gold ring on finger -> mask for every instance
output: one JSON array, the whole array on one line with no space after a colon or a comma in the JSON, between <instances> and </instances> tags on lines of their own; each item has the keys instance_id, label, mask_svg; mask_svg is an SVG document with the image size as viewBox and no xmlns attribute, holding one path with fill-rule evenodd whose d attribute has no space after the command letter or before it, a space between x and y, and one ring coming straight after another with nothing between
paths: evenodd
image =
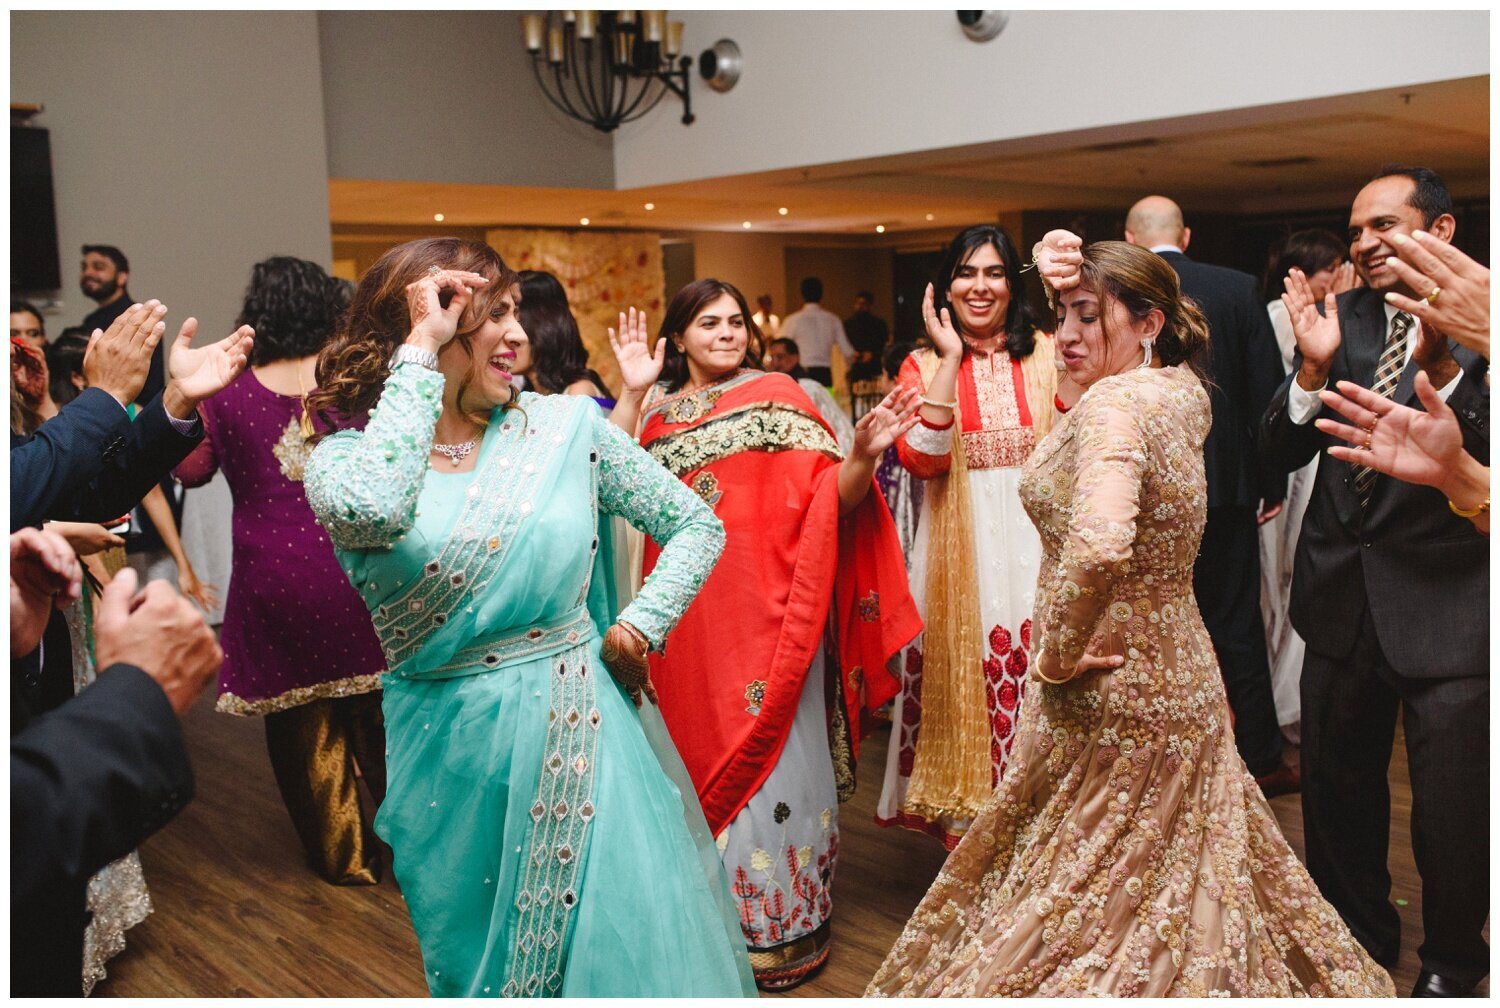
<instances>
[{"instance_id":1,"label":"gold ring on finger","mask_svg":"<svg viewBox=\"0 0 1500 1008\"><path fill-rule=\"evenodd\" d=\"M1435 305L1443 289L1439 286L1434 286L1431 292L1427 295L1425 299L1429 305Z\"/></svg>"}]
</instances>

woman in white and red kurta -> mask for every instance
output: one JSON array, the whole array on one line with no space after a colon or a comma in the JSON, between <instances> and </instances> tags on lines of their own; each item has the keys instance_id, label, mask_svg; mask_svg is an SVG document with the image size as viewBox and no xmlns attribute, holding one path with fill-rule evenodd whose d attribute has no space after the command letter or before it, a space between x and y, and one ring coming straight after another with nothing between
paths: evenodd
<instances>
[{"instance_id":1,"label":"woman in white and red kurta","mask_svg":"<svg viewBox=\"0 0 1500 1008\"><path fill-rule=\"evenodd\" d=\"M896 443L902 465L926 484L910 571L911 588L926 623L925 633L902 656L902 689L893 706L893 733L876 821L921 830L954 846L1002 776L1018 716L1031 646L1030 620L1040 559L1040 541L1016 494L1021 467L1051 424L1058 381L1051 336L1038 331L1021 289L1021 258L1005 230L986 224L966 229L953 240L938 274L940 289L928 288L923 310L932 349L915 350L902 365L897 382L922 392L921 422Z\"/></svg>"}]
</instances>

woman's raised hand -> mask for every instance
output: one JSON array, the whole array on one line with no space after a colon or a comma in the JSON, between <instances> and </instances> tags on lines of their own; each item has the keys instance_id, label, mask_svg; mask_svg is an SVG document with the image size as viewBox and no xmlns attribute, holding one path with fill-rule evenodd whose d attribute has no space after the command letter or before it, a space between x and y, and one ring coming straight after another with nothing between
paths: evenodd
<instances>
[{"instance_id":1,"label":"woman's raised hand","mask_svg":"<svg viewBox=\"0 0 1500 1008\"><path fill-rule=\"evenodd\" d=\"M909 430L918 420L917 411L921 403L920 393L913 387L897 386L877 406L866 413L856 425L853 453L868 458L877 458L902 434Z\"/></svg>"},{"instance_id":2,"label":"woman's raised hand","mask_svg":"<svg viewBox=\"0 0 1500 1008\"><path fill-rule=\"evenodd\" d=\"M1410 236L1397 234L1393 238L1398 257L1389 259L1388 263L1406 285L1420 295L1416 300L1392 291L1385 296L1388 302L1420 319L1425 328L1433 329L1489 359L1489 270L1454 246L1425 232L1415 231Z\"/></svg>"},{"instance_id":3,"label":"woman's raised hand","mask_svg":"<svg viewBox=\"0 0 1500 1008\"><path fill-rule=\"evenodd\" d=\"M1317 428L1348 443L1351 447L1339 445L1328 448L1329 454L1343 461L1360 464L1410 483L1440 487L1458 467L1464 454L1463 437L1456 415L1439 397L1425 371L1417 371L1414 389L1426 412L1401 405L1353 383L1338 382L1338 391L1326 390L1319 395L1324 403L1353 422L1353 426L1326 419L1315 420Z\"/></svg>"},{"instance_id":4,"label":"woman's raised hand","mask_svg":"<svg viewBox=\"0 0 1500 1008\"><path fill-rule=\"evenodd\" d=\"M620 312L618 335L614 327L607 330L611 348L617 360L625 390L643 395L659 378L664 363L666 338L659 339L654 353L648 348L648 331L646 315L631 307L628 313Z\"/></svg>"},{"instance_id":5,"label":"woman's raised hand","mask_svg":"<svg viewBox=\"0 0 1500 1008\"><path fill-rule=\"evenodd\" d=\"M405 288L411 328L405 342L436 353L454 338L461 314L472 300L474 289L487 285L490 279L478 273L461 270L440 270L431 270L422 277ZM443 308L441 294L445 290L452 290L452 297L447 307Z\"/></svg>"},{"instance_id":6,"label":"woman's raised hand","mask_svg":"<svg viewBox=\"0 0 1500 1008\"><path fill-rule=\"evenodd\" d=\"M1304 367L1320 373L1324 379L1331 362L1341 343L1341 334L1335 294L1331 291L1324 298L1324 312L1320 314L1310 285L1303 271L1293 266L1287 275L1281 300L1288 313L1298 349L1302 354Z\"/></svg>"},{"instance_id":7,"label":"woman's raised hand","mask_svg":"<svg viewBox=\"0 0 1500 1008\"><path fill-rule=\"evenodd\" d=\"M934 290L932 284L928 284L924 296L922 307L922 313L927 335L932 342L940 358L946 359L955 358L962 354L962 340L953 325L949 311L945 306L939 313L934 306Z\"/></svg>"},{"instance_id":8,"label":"woman's raised hand","mask_svg":"<svg viewBox=\"0 0 1500 1008\"><path fill-rule=\"evenodd\" d=\"M1356 271L1354 263L1346 260L1335 269L1334 276L1330 289L1335 295L1341 294L1360 286L1364 283Z\"/></svg>"},{"instance_id":9,"label":"woman's raised hand","mask_svg":"<svg viewBox=\"0 0 1500 1008\"><path fill-rule=\"evenodd\" d=\"M1064 229L1056 229L1048 232L1033 251L1038 270L1045 283L1059 294L1077 285L1081 278L1081 265L1083 260L1081 250L1082 238Z\"/></svg>"}]
</instances>

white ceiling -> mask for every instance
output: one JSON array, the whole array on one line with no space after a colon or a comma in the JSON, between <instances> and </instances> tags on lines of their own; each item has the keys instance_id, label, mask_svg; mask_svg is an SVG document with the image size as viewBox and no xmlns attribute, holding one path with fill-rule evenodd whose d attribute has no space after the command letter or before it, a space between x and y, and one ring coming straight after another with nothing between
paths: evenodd
<instances>
[{"instance_id":1,"label":"white ceiling","mask_svg":"<svg viewBox=\"0 0 1500 1008\"><path fill-rule=\"evenodd\" d=\"M586 216L594 227L697 231L750 231L873 235L879 225L896 241L901 234L988 219L1026 209L1122 209L1147 192L1165 192L1190 210L1252 213L1342 205L1379 164L1392 161L1424 164L1442 173L1457 196L1484 196L1489 190L1489 78L1484 76L1347 96L994 144L620 191L510 187L345 179L330 180L330 209L336 235L340 226L431 226L437 213L452 227L532 226L577 227Z\"/></svg>"}]
</instances>

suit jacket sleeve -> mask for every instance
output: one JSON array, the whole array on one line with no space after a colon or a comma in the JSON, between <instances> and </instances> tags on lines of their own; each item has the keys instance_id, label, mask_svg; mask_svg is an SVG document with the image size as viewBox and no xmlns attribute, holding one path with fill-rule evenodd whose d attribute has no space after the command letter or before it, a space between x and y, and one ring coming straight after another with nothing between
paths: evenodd
<instances>
[{"instance_id":1,"label":"suit jacket sleeve","mask_svg":"<svg viewBox=\"0 0 1500 1008\"><path fill-rule=\"evenodd\" d=\"M173 428L158 396L130 422L124 410L104 391L90 388L40 427L30 440L11 446L11 531L51 520L108 521L130 511L203 437L200 423L193 435L183 435Z\"/></svg>"},{"instance_id":2,"label":"suit jacket sleeve","mask_svg":"<svg viewBox=\"0 0 1500 1008\"><path fill-rule=\"evenodd\" d=\"M1272 403L1285 377L1281 361L1279 344L1268 313L1259 302L1252 281L1241 301L1241 311L1245 316L1244 327L1248 340L1245 350L1245 371L1252 442L1255 437L1254 425ZM1269 506L1284 500L1286 493L1286 470L1280 470L1261 452L1257 460L1257 472L1260 484L1260 497Z\"/></svg>"},{"instance_id":3,"label":"suit jacket sleeve","mask_svg":"<svg viewBox=\"0 0 1500 1008\"><path fill-rule=\"evenodd\" d=\"M35 720L12 737L11 804L11 901L13 920L22 921L15 908L85 883L96 871L132 850L171 819L193 796L193 782L179 722L160 687L140 668L116 664L75 698Z\"/></svg>"}]
</instances>

